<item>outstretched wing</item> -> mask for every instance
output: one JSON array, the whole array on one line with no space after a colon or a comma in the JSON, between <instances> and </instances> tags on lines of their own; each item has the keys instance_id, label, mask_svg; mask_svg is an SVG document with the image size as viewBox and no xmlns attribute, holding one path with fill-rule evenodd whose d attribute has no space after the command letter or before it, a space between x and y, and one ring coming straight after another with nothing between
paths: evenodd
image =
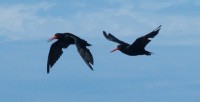
<instances>
[{"instance_id":1,"label":"outstretched wing","mask_svg":"<svg viewBox=\"0 0 200 102\"><path fill-rule=\"evenodd\" d=\"M74 35L69 36L72 37L74 39L76 47L77 47L77 50L84 61L89 67L92 71L93 70L92 65L94 64L93 57L89 49L86 48L86 46L91 46L91 44L87 43L88 42Z\"/></svg>"},{"instance_id":2,"label":"outstretched wing","mask_svg":"<svg viewBox=\"0 0 200 102\"><path fill-rule=\"evenodd\" d=\"M91 65L92 64L93 65L94 64L93 57L90 51L90 50L85 47L82 47L78 45L80 44L76 44L77 48L78 51L80 55L84 61L89 67L92 71L93 69Z\"/></svg>"},{"instance_id":3,"label":"outstretched wing","mask_svg":"<svg viewBox=\"0 0 200 102\"><path fill-rule=\"evenodd\" d=\"M61 41L57 40L59 41L57 41L51 45L48 57L47 66L47 73L51 72L50 71L50 68L55 64L58 59L59 59L63 52L62 49L63 45Z\"/></svg>"},{"instance_id":4,"label":"outstretched wing","mask_svg":"<svg viewBox=\"0 0 200 102\"><path fill-rule=\"evenodd\" d=\"M105 38L111 41L121 44L128 44L124 42L116 38L116 37L109 33L108 35L104 30L103 33L103 34Z\"/></svg>"},{"instance_id":5,"label":"outstretched wing","mask_svg":"<svg viewBox=\"0 0 200 102\"><path fill-rule=\"evenodd\" d=\"M161 24L160 26L151 32L147 34L144 36L140 37L135 40L135 42L132 42L134 43L130 46L128 47L131 49L144 49L147 44L151 41L149 38L153 38L158 34L160 29L161 29Z\"/></svg>"},{"instance_id":6,"label":"outstretched wing","mask_svg":"<svg viewBox=\"0 0 200 102\"><path fill-rule=\"evenodd\" d=\"M151 32L145 35L144 37L147 38L153 38L158 34L160 29L161 29L161 24L160 26Z\"/></svg>"}]
</instances>

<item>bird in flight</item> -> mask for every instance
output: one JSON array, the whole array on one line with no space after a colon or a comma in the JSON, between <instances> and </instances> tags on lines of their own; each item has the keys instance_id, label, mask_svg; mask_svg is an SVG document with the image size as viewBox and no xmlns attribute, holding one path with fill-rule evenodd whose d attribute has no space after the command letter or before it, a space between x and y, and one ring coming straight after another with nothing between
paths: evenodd
<instances>
[{"instance_id":1,"label":"bird in flight","mask_svg":"<svg viewBox=\"0 0 200 102\"><path fill-rule=\"evenodd\" d=\"M149 55L153 54L153 53L146 50L145 49L146 45L151 41L149 38L153 38L158 34L160 29L161 29L161 24L160 26L151 32L145 35L138 38L131 44L129 44L125 42L120 40L111 34L109 33L108 35L104 30L103 33L104 37L108 40L115 42L119 44L115 49L110 52L113 52L117 50L120 50L121 52L130 56L145 55Z\"/></svg>"},{"instance_id":2,"label":"bird in flight","mask_svg":"<svg viewBox=\"0 0 200 102\"><path fill-rule=\"evenodd\" d=\"M54 67L53 66L60 57L62 54L63 53L62 48L67 48L69 45L74 44L76 45L77 49L77 50L84 61L89 67L92 71L93 70L92 66L94 62L93 61L93 57L90 51L87 47L87 46L91 46L91 44L87 43L88 42L84 40L73 34L69 33L56 33L53 37L48 40L48 42L53 41L51 40L57 39L57 41L52 44L50 48L49 55L48 53L47 69L47 73L51 72L50 71L50 68Z\"/></svg>"}]
</instances>

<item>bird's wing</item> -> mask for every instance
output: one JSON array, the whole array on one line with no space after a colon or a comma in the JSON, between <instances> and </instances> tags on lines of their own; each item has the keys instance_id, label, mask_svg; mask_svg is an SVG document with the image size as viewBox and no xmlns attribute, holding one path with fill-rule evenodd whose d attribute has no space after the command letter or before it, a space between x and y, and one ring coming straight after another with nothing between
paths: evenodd
<instances>
[{"instance_id":1,"label":"bird's wing","mask_svg":"<svg viewBox=\"0 0 200 102\"><path fill-rule=\"evenodd\" d=\"M161 29L161 24L160 26L151 32L143 36L138 38L134 41L132 45L129 46L130 49L144 49L147 44L151 41L149 38L153 38L158 34L160 29Z\"/></svg>"},{"instance_id":2,"label":"bird's wing","mask_svg":"<svg viewBox=\"0 0 200 102\"><path fill-rule=\"evenodd\" d=\"M117 43L122 44L128 45L128 44L116 38L116 37L109 33L108 35L104 30L103 33L103 34L106 39Z\"/></svg>"},{"instance_id":3,"label":"bird's wing","mask_svg":"<svg viewBox=\"0 0 200 102\"><path fill-rule=\"evenodd\" d=\"M93 57L89 49L86 48L86 46L91 46L91 44L88 44L87 41L84 40L74 35L69 36L72 37L74 39L76 47L77 47L77 50L84 61L89 67L92 71L93 69L91 65L92 64L93 65L94 64Z\"/></svg>"},{"instance_id":4,"label":"bird's wing","mask_svg":"<svg viewBox=\"0 0 200 102\"><path fill-rule=\"evenodd\" d=\"M48 57L47 66L47 73L51 72L50 71L50 68L55 64L58 59L59 59L63 52L62 49L63 45L61 41L57 40L59 41L57 41L51 45Z\"/></svg>"},{"instance_id":5,"label":"bird's wing","mask_svg":"<svg viewBox=\"0 0 200 102\"><path fill-rule=\"evenodd\" d=\"M160 26L156 28L156 29L149 33L144 36L144 37L149 38L153 38L158 34L160 29L161 29L161 24Z\"/></svg>"},{"instance_id":6,"label":"bird's wing","mask_svg":"<svg viewBox=\"0 0 200 102\"><path fill-rule=\"evenodd\" d=\"M91 65L92 64L93 65L94 64L93 57L90 51L90 50L85 47L82 47L78 45L80 44L76 44L77 48L78 51L80 55L84 61L89 67L92 71L93 69Z\"/></svg>"}]
</instances>

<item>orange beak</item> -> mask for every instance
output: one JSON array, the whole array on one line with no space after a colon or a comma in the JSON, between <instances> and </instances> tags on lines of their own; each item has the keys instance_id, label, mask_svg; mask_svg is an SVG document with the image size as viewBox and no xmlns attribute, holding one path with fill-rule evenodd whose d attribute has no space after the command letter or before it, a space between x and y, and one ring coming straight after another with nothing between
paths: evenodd
<instances>
[{"instance_id":1,"label":"orange beak","mask_svg":"<svg viewBox=\"0 0 200 102\"><path fill-rule=\"evenodd\" d=\"M57 38L58 37L54 36L47 41L49 42Z\"/></svg>"},{"instance_id":2,"label":"orange beak","mask_svg":"<svg viewBox=\"0 0 200 102\"><path fill-rule=\"evenodd\" d=\"M110 52L115 52L113 51L119 50L119 48L116 48Z\"/></svg>"}]
</instances>

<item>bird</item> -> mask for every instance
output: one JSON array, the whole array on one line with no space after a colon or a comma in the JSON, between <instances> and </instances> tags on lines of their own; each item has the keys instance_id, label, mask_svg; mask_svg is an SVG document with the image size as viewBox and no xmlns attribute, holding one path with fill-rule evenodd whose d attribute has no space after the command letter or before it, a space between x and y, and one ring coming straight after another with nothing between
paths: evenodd
<instances>
[{"instance_id":1,"label":"bird","mask_svg":"<svg viewBox=\"0 0 200 102\"><path fill-rule=\"evenodd\" d=\"M47 68L47 75L50 71L50 68L54 67L53 66L60 57L61 56L63 52L62 49L65 48L65 49L69 47L68 46L73 44L76 45L77 50L84 61L88 66L91 70L93 70L92 65L94 64L93 57L90 51L87 47L88 46L93 46L86 41L71 33L67 33L69 32L65 33L57 33L47 41L49 42L55 39L57 39L57 41L52 44L50 48L49 55L48 53Z\"/></svg>"},{"instance_id":2,"label":"bird","mask_svg":"<svg viewBox=\"0 0 200 102\"><path fill-rule=\"evenodd\" d=\"M151 41L149 38L154 38L159 32L161 28L161 24L160 26L156 28L156 29L145 35L138 38L131 44L129 44L125 42L120 40L111 34L109 33L107 34L104 30L103 33L104 36L107 40L112 41L118 43L119 45L113 50L111 52L117 51L118 50L125 54L130 56L145 55L149 56L149 55L153 54L153 53L146 50L145 49L146 45Z\"/></svg>"}]
</instances>

